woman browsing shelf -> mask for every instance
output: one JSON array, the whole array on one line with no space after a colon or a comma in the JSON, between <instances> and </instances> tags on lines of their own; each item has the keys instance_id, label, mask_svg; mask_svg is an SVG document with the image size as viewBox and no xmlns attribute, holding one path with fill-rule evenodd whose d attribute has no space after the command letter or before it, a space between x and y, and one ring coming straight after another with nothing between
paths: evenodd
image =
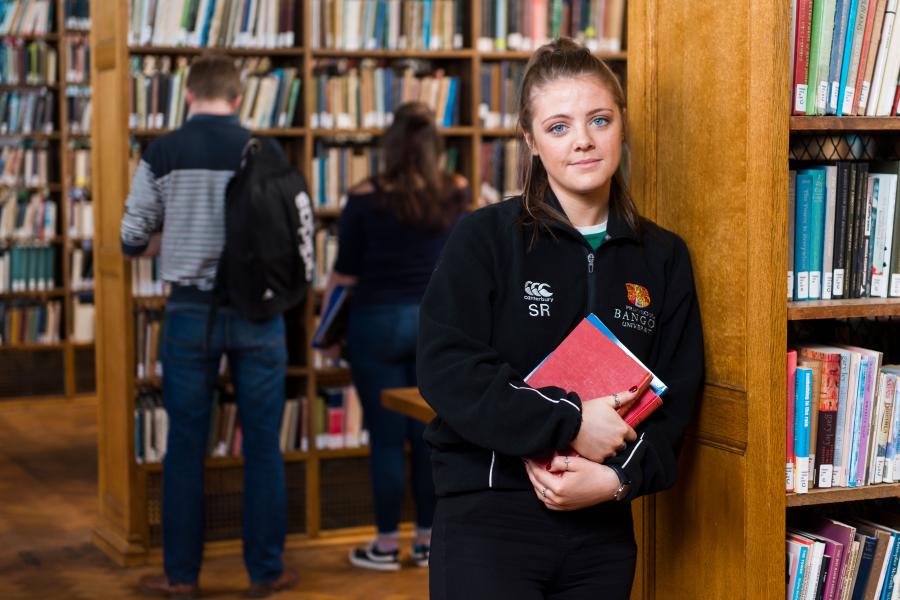
<instances>
[{"instance_id":1,"label":"woman browsing shelf","mask_svg":"<svg viewBox=\"0 0 900 600\"><path fill-rule=\"evenodd\" d=\"M399 570L398 526L405 485L405 442L411 447L413 497L416 505L416 533L410 558L419 566L427 566L435 498L431 472L429 450L423 439L424 424L384 408L379 401L384 388L416 386L415 360L420 300L448 235L470 201L466 179L443 172L444 146L435 124L435 116L426 105L415 102L401 105L381 142L381 173L351 189L339 223L339 250L325 298L336 284L352 288L346 340L353 381L359 393L371 447L371 477L377 532L375 541L350 552L350 561L356 566L380 570Z\"/></svg>"},{"instance_id":2,"label":"woman browsing shelf","mask_svg":"<svg viewBox=\"0 0 900 600\"><path fill-rule=\"evenodd\" d=\"M437 501L431 559L430 590L432 599L628 599L637 558L629 500L672 486L681 436L693 413L703 374L703 345L699 313L687 247L680 238L639 216L619 170L625 133L625 97L617 78L603 62L573 40L559 39L538 49L527 66L519 98L519 121L531 158L524 171L524 194L467 215L450 237L422 301L417 365L420 390L437 414L424 435L431 446ZM532 388L522 379L551 352L584 317L593 311L645 365L669 385L661 408L633 431L615 411L635 400L644 390L632 388L601 399L580 398L560 381L558 386ZM581 456L556 456L549 465L532 459L572 448Z\"/></svg>"}]
</instances>

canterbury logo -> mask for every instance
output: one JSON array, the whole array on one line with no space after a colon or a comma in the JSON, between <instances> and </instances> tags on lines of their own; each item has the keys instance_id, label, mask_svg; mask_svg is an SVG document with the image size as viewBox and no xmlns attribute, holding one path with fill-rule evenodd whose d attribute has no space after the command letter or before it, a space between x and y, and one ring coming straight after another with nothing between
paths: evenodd
<instances>
[{"instance_id":1,"label":"canterbury logo","mask_svg":"<svg viewBox=\"0 0 900 600\"><path fill-rule=\"evenodd\" d=\"M549 284L527 281L524 286L524 290L527 295L542 298L549 298L553 296L553 294L549 289Z\"/></svg>"}]
</instances>

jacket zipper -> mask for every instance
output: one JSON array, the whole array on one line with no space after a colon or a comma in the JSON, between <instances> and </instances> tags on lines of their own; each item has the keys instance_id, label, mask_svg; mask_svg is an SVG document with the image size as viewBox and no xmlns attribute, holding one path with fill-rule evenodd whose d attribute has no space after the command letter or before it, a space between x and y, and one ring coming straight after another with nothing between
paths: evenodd
<instances>
[{"instance_id":1,"label":"jacket zipper","mask_svg":"<svg viewBox=\"0 0 900 600\"><path fill-rule=\"evenodd\" d=\"M595 293L595 284L594 267L595 255L593 250L588 250L587 255L588 277L587 275L588 289L588 313L592 313L594 309Z\"/></svg>"}]
</instances>

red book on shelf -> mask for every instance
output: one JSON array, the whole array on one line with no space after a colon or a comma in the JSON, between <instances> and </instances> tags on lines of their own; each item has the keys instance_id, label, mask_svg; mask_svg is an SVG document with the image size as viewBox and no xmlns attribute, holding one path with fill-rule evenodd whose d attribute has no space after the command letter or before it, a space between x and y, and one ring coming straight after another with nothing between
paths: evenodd
<instances>
[{"instance_id":1,"label":"red book on shelf","mask_svg":"<svg viewBox=\"0 0 900 600\"><path fill-rule=\"evenodd\" d=\"M638 358L634 356L594 314L590 314L560 343L558 347L524 379L532 387L556 386L577 393L583 402L625 391L635 386L641 387L646 386L645 392L628 407L619 409L619 413L626 422L633 427L637 426L662 404L661 396L667 388Z\"/></svg>"}]
</instances>

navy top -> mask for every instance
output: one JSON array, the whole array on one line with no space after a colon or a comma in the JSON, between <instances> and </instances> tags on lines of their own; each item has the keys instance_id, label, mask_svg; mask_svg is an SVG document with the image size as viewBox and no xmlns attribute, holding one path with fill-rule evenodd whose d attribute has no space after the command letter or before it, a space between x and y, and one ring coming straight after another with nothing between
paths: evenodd
<instances>
[{"instance_id":1,"label":"navy top","mask_svg":"<svg viewBox=\"0 0 900 600\"><path fill-rule=\"evenodd\" d=\"M379 206L378 193L386 193L376 185L375 191L349 195L339 221L339 249L334 268L336 272L360 278L353 291L353 304L414 304L420 302L440 254L452 228L439 231L415 227L399 221L389 209ZM468 202L468 188L458 188L453 192L455 203L461 214Z\"/></svg>"}]
</instances>

